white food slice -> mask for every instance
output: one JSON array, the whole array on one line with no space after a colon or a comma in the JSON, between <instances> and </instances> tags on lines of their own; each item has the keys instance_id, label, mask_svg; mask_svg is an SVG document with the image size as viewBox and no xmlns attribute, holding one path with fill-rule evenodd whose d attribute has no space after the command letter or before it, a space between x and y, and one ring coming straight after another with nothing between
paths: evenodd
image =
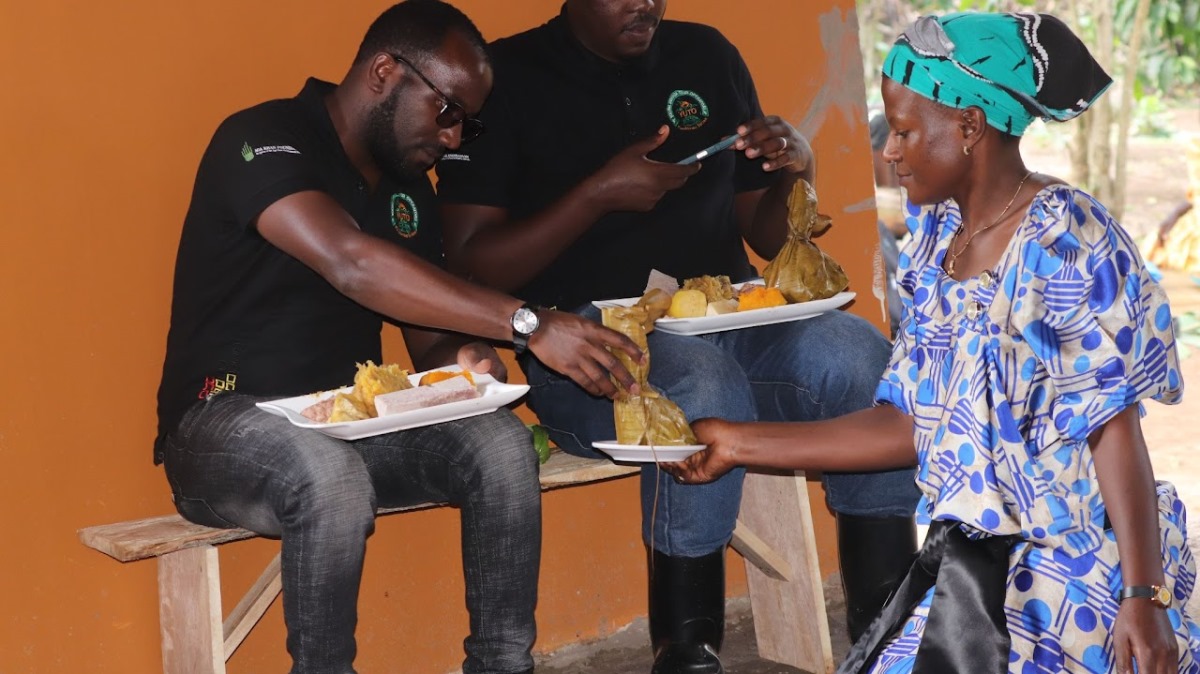
<instances>
[{"instance_id":1,"label":"white food slice","mask_svg":"<svg viewBox=\"0 0 1200 674\"><path fill-rule=\"evenodd\" d=\"M737 299L729 299L715 302L710 302L707 307L705 316L709 317L716 316L736 312L738 304Z\"/></svg>"},{"instance_id":2,"label":"white food slice","mask_svg":"<svg viewBox=\"0 0 1200 674\"><path fill-rule=\"evenodd\" d=\"M464 377L454 377L431 385L420 386L376 396L375 401L377 412L380 417L451 402L476 398L480 396L478 389Z\"/></svg>"}]
</instances>

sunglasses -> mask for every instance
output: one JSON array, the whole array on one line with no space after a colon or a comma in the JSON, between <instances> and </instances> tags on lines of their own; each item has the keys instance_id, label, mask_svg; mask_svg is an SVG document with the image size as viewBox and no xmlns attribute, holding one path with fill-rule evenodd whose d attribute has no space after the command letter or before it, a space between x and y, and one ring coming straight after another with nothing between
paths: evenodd
<instances>
[{"instance_id":1,"label":"sunglasses","mask_svg":"<svg viewBox=\"0 0 1200 674\"><path fill-rule=\"evenodd\" d=\"M448 129L461 124L461 142L466 143L478 137L484 130L483 122L477 118L469 116L464 108L445 94L424 75L418 68L405 58L397 54L390 54L394 60L405 65L423 81L442 101L442 107L435 119L439 127Z\"/></svg>"}]
</instances>

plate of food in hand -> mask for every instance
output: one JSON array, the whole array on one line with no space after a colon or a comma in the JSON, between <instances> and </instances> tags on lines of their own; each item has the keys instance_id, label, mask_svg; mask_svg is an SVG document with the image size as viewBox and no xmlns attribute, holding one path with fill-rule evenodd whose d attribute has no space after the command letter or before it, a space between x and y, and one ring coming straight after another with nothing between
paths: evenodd
<instances>
[{"instance_id":1,"label":"plate of food in hand","mask_svg":"<svg viewBox=\"0 0 1200 674\"><path fill-rule=\"evenodd\" d=\"M672 293L671 306L666 315L655 322L655 327L662 332L683 335L697 335L805 319L839 308L855 298L856 293L849 291L838 292L830 297L799 302L790 302L778 288L767 287L761 279L733 284L724 276L705 276L686 280L682 287ZM593 301L593 305L599 308L618 306L634 306L640 298Z\"/></svg>"},{"instance_id":2,"label":"plate of food in hand","mask_svg":"<svg viewBox=\"0 0 1200 674\"><path fill-rule=\"evenodd\" d=\"M520 398L528 391L529 386L502 383L487 374L473 373L457 367L449 367L411 374L397 365L376 365L369 361L358 366L353 385L334 390L256 403L259 408L285 418L297 427L312 429L336 438L351 440L450 421L491 412Z\"/></svg>"},{"instance_id":3,"label":"plate of food in hand","mask_svg":"<svg viewBox=\"0 0 1200 674\"><path fill-rule=\"evenodd\" d=\"M613 461L620 462L650 463L671 462L680 461L707 447L699 444L675 445L656 445L622 444L615 441L596 441L592 443L593 447L608 455Z\"/></svg>"}]
</instances>

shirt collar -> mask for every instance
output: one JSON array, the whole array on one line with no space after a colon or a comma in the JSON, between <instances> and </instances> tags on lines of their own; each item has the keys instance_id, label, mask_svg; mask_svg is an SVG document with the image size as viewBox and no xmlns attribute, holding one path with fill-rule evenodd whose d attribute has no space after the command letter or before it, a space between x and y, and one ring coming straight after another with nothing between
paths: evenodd
<instances>
[{"instance_id":1,"label":"shirt collar","mask_svg":"<svg viewBox=\"0 0 1200 674\"><path fill-rule=\"evenodd\" d=\"M337 140L337 134L324 100L336 89L336 85L316 78L310 77L296 97L296 99L317 123L322 132Z\"/></svg>"},{"instance_id":2,"label":"shirt collar","mask_svg":"<svg viewBox=\"0 0 1200 674\"><path fill-rule=\"evenodd\" d=\"M337 85L310 76L306 81L305 85L295 98L312 119L314 126L331 148L336 148L336 152L340 155L346 166L361 178L361 174L349 157L333 122L325 101L335 90ZM380 183L391 180L384 176Z\"/></svg>"}]
</instances>

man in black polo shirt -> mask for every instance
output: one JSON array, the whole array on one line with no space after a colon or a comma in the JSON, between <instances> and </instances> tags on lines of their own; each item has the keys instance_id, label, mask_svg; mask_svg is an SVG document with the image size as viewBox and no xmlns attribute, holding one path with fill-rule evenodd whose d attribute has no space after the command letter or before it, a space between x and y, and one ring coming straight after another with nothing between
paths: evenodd
<instances>
[{"instance_id":1,"label":"man in black polo shirt","mask_svg":"<svg viewBox=\"0 0 1200 674\"><path fill-rule=\"evenodd\" d=\"M742 281L756 276L743 245L770 260L786 238L786 198L798 176L813 181L813 158L807 140L780 117L763 117L751 76L735 48L712 27L661 20L665 3L642 0L566 0L562 13L547 24L491 45L497 83L481 115L490 130L479 142L445 158L438 168L449 265L476 279L535 303L597 315L590 300L640 296L652 268L679 279L711 274ZM679 404L689 419L789 420L829 418L867 407L890 354L887 341L869 323L843 311L807 320L698 336L650 334L650 382ZM737 518L743 473L737 470L709 485L679 485L650 465L642 472L643 538L651 549L650 618L656 673L721 671L717 654L723 634L724 551ZM866 475L829 475L826 480L829 504L837 513L852 629L861 630L883 602L893 578L901 575L916 544L911 518L918 497L911 470ZM529 401L558 444L568 451L591 455L591 442L615 437L611 402L591 395L528 358L520 359L533 387ZM677 161L735 132L741 137L732 150L702 160L702 167L675 165Z\"/></svg>"},{"instance_id":2,"label":"man in black polo shirt","mask_svg":"<svg viewBox=\"0 0 1200 674\"><path fill-rule=\"evenodd\" d=\"M628 386L633 382L607 348L640 355L636 345L614 332L565 312L530 313L514 298L465 282L441 270L441 228L426 170L443 154L482 130L475 117L493 80L480 33L463 13L437 0L411 0L388 9L371 25L345 78L338 86L311 79L296 98L265 103L230 116L216 132L200 164L177 258L171 325L159 398L160 425L154 459L164 462L177 508L191 521L218 527L238 526L282 539L283 603L294 672L353 672L357 596L366 538L373 531L375 508L445 500L462 508L463 558L471 631L465 643L464 673L530 672L540 548L540 497L536 456L526 427L509 410L347 442L292 425L255 407L256 401L335 388L352 380L356 362L379 361L382 319L399 322L417 370L454 363L504 380L505 370L492 347L461 333L517 343L599 395L615 394L609 373Z\"/></svg>"}]
</instances>

